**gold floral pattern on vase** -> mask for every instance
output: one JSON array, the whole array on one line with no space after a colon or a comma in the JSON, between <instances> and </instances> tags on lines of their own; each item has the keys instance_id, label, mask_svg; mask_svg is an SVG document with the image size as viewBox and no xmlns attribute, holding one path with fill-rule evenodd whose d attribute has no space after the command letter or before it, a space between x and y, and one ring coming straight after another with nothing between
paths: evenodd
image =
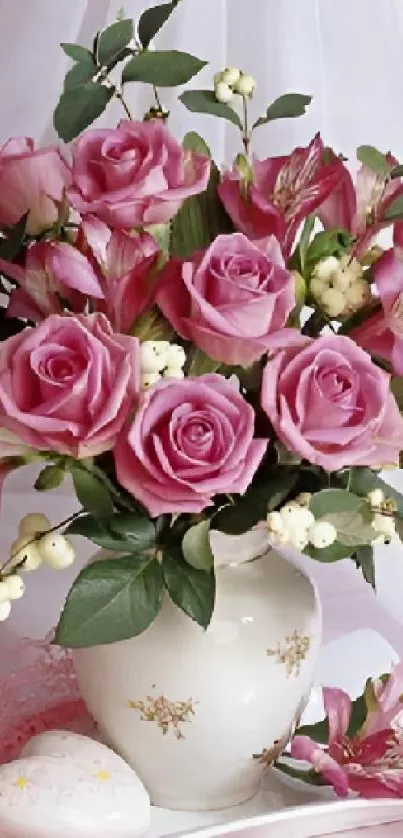
<instances>
[{"instance_id":1,"label":"gold floral pattern on vase","mask_svg":"<svg viewBox=\"0 0 403 838\"><path fill-rule=\"evenodd\" d=\"M135 701L129 700L126 705L131 709L137 710L141 713L140 720L145 721L155 722L157 726L165 736L171 729L177 740L186 739L180 725L190 723L195 714L194 703L191 698L185 701L171 701L162 695L158 697L147 696L145 700Z\"/></svg>"},{"instance_id":2,"label":"gold floral pattern on vase","mask_svg":"<svg viewBox=\"0 0 403 838\"><path fill-rule=\"evenodd\" d=\"M286 636L284 640L280 641L275 649L267 649L267 655L276 657L276 663L285 665L288 678L292 676L299 677L302 662L307 658L311 644L311 640L309 635L299 633L296 629L291 634Z\"/></svg>"}]
</instances>

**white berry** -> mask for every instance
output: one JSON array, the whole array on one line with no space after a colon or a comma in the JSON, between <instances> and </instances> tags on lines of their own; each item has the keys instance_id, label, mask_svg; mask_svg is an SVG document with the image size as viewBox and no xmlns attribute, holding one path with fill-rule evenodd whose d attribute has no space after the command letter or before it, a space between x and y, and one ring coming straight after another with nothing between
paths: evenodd
<instances>
[{"instance_id":1,"label":"white berry","mask_svg":"<svg viewBox=\"0 0 403 838\"><path fill-rule=\"evenodd\" d=\"M376 509L381 507L384 500L384 494L382 490L378 488L379 489L375 489L368 493L367 498L370 503L371 507Z\"/></svg>"},{"instance_id":2,"label":"white berry","mask_svg":"<svg viewBox=\"0 0 403 838\"><path fill-rule=\"evenodd\" d=\"M363 279L357 279L347 290L345 294L348 305L354 309L358 309L371 300L371 293L367 282Z\"/></svg>"},{"instance_id":3,"label":"white berry","mask_svg":"<svg viewBox=\"0 0 403 838\"><path fill-rule=\"evenodd\" d=\"M312 512L308 509L304 507L300 507L298 514L298 522L301 527L307 530L315 524L315 518Z\"/></svg>"},{"instance_id":4,"label":"white berry","mask_svg":"<svg viewBox=\"0 0 403 838\"><path fill-rule=\"evenodd\" d=\"M327 314L332 318L336 318L343 313L346 305L346 299L344 294L340 291L334 288L329 288L323 292L320 299L320 304Z\"/></svg>"},{"instance_id":5,"label":"white berry","mask_svg":"<svg viewBox=\"0 0 403 838\"><path fill-rule=\"evenodd\" d=\"M379 513L375 513L372 523L372 525L376 532L388 539L393 538L396 534L396 530L395 521L392 516L386 516Z\"/></svg>"},{"instance_id":6,"label":"white berry","mask_svg":"<svg viewBox=\"0 0 403 838\"><path fill-rule=\"evenodd\" d=\"M51 523L47 516L41 513L30 513L22 518L19 525L19 536L33 537L38 533L45 532L51 528Z\"/></svg>"},{"instance_id":7,"label":"white berry","mask_svg":"<svg viewBox=\"0 0 403 838\"><path fill-rule=\"evenodd\" d=\"M183 379L185 376L184 370L178 367L168 367L164 370L163 374L164 378L168 378Z\"/></svg>"},{"instance_id":8,"label":"white berry","mask_svg":"<svg viewBox=\"0 0 403 838\"><path fill-rule=\"evenodd\" d=\"M244 75L242 74L237 82L234 87L235 91L240 95L244 97L252 96L256 87L256 82L254 78L250 75Z\"/></svg>"},{"instance_id":9,"label":"white berry","mask_svg":"<svg viewBox=\"0 0 403 838\"><path fill-rule=\"evenodd\" d=\"M19 600L24 594L25 590L25 586L24 582L21 577L17 574L13 574L6 577L4 583L7 587L9 599L12 601L15 600Z\"/></svg>"},{"instance_id":10,"label":"white berry","mask_svg":"<svg viewBox=\"0 0 403 838\"><path fill-rule=\"evenodd\" d=\"M48 533L39 541L39 546L43 561L55 570L62 570L71 566L75 559L75 552L73 547L67 539L60 533L55 532Z\"/></svg>"},{"instance_id":11,"label":"white berry","mask_svg":"<svg viewBox=\"0 0 403 838\"><path fill-rule=\"evenodd\" d=\"M158 345L161 342L152 341L145 341L140 344L140 364L142 373L146 374L159 373L166 365L166 355L167 347Z\"/></svg>"},{"instance_id":12,"label":"white berry","mask_svg":"<svg viewBox=\"0 0 403 838\"><path fill-rule=\"evenodd\" d=\"M186 361L186 355L185 351L182 346L175 344L171 344L168 349L166 355L166 367L173 368L180 368L184 366Z\"/></svg>"},{"instance_id":13,"label":"white berry","mask_svg":"<svg viewBox=\"0 0 403 838\"><path fill-rule=\"evenodd\" d=\"M306 531L301 529L297 527L290 527L288 530L289 541L293 547L300 551L304 550L308 543L308 537Z\"/></svg>"},{"instance_id":14,"label":"white berry","mask_svg":"<svg viewBox=\"0 0 403 838\"><path fill-rule=\"evenodd\" d=\"M310 282L310 290L312 295L318 302L321 298L323 293L327 290L329 286L324 280L317 276L313 276Z\"/></svg>"},{"instance_id":15,"label":"white berry","mask_svg":"<svg viewBox=\"0 0 403 838\"><path fill-rule=\"evenodd\" d=\"M270 531L277 534L284 530L284 521L279 511L274 511L267 514L267 526Z\"/></svg>"},{"instance_id":16,"label":"white berry","mask_svg":"<svg viewBox=\"0 0 403 838\"><path fill-rule=\"evenodd\" d=\"M4 603L5 602L9 601L10 597L9 596L8 586L5 580L4 581L0 581L0 605Z\"/></svg>"},{"instance_id":17,"label":"white berry","mask_svg":"<svg viewBox=\"0 0 403 838\"><path fill-rule=\"evenodd\" d=\"M28 536L21 537L14 541L10 549L10 557L12 560L12 566L21 565L21 570L29 572L34 571L38 569L42 563L42 557L38 546L38 542L33 540L32 534Z\"/></svg>"},{"instance_id":18,"label":"white berry","mask_svg":"<svg viewBox=\"0 0 403 838\"><path fill-rule=\"evenodd\" d=\"M329 256L324 259L318 263L315 267L315 276L321 280L328 284L333 275L339 268L339 260L334 256Z\"/></svg>"},{"instance_id":19,"label":"white berry","mask_svg":"<svg viewBox=\"0 0 403 838\"><path fill-rule=\"evenodd\" d=\"M231 87L224 81L219 81L215 88L215 96L217 101L223 104L229 103L233 98L233 91Z\"/></svg>"},{"instance_id":20,"label":"white berry","mask_svg":"<svg viewBox=\"0 0 403 838\"><path fill-rule=\"evenodd\" d=\"M237 68L227 68L219 75L221 76L220 80L226 83L227 85L231 86L235 85L239 81L241 74L240 70Z\"/></svg>"},{"instance_id":21,"label":"white berry","mask_svg":"<svg viewBox=\"0 0 403 838\"><path fill-rule=\"evenodd\" d=\"M337 270L332 278L332 287L342 292L346 292L350 287L351 283L355 281L354 275L349 273L347 269L345 270Z\"/></svg>"},{"instance_id":22,"label":"white berry","mask_svg":"<svg viewBox=\"0 0 403 838\"><path fill-rule=\"evenodd\" d=\"M157 372L153 373L146 373L141 376L141 385L142 389L147 389L151 387L157 383L161 379L161 375Z\"/></svg>"},{"instance_id":23,"label":"white berry","mask_svg":"<svg viewBox=\"0 0 403 838\"><path fill-rule=\"evenodd\" d=\"M337 540L337 530L330 522L324 521L317 521L311 528L308 534L309 540L314 547L318 549L322 549L330 546Z\"/></svg>"},{"instance_id":24,"label":"white berry","mask_svg":"<svg viewBox=\"0 0 403 838\"><path fill-rule=\"evenodd\" d=\"M5 622L3 621L7 620L10 615L11 611L11 603L10 601L6 601L0 604L0 622Z\"/></svg>"}]
</instances>

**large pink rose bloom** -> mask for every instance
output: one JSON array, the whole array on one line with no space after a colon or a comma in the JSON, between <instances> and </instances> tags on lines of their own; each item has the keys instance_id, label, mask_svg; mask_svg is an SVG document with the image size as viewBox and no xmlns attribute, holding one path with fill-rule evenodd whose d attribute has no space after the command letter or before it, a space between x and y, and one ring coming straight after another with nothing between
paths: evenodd
<instances>
[{"instance_id":1,"label":"large pink rose bloom","mask_svg":"<svg viewBox=\"0 0 403 838\"><path fill-rule=\"evenodd\" d=\"M83 215L91 213L111 226L127 229L137 226L168 222L177 212L187 197L206 190L210 172L210 162L208 158L184 151L160 120L152 120L147 122L123 121L117 129L94 129L85 131L76 141L73 154L73 184L68 193L72 205Z\"/></svg>"},{"instance_id":2,"label":"large pink rose bloom","mask_svg":"<svg viewBox=\"0 0 403 838\"><path fill-rule=\"evenodd\" d=\"M291 274L286 270L280 247L276 239L272 237L267 241L263 250L247 239L242 233L218 236L206 252L195 253L190 260L171 259L159 282L156 301L178 334L195 344L213 359L231 365L249 366L272 346L274 333L283 328L295 304L294 283Z\"/></svg>"},{"instance_id":3,"label":"large pink rose bloom","mask_svg":"<svg viewBox=\"0 0 403 838\"><path fill-rule=\"evenodd\" d=\"M262 406L281 441L290 449L308 461L329 471L334 471L347 466L389 464L397 461L403 438L403 420L389 388L389 376L372 362L370 356L346 336L331 335L312 340L302 350L284 349L269 360L264 371L261 398Z\"/></svg>"},{"instance_id":4,"label":"large pink rose bloom","mask_svg":"<svg viewBox=\"0 0 403 838\"><path fill-rule=\"evenodd\" d=\"M380 311L367 319L350 333L351 337L361 346L373 355L378 356L390 362L395 373L403 376L403 223L395 224L394 237L395 248L385 252L372 268L372 274L382 307Z\"/></svg>"},{"instance_id":5,"label":"large pink rose bloom","mask_svg":"<svg viewBox=\"0 0 403 838\"><path fill-rule=\"evenodd\" d=\"M280 241L285 256L289 255L301 222L326 199L339 182L341 175L337 162L325 162L324 157L324 145L318 134L306 148L296 148L290 155L262 160L255 159L252 164L252 183L245 183L236 167L230 172L225 173L218 189L220 197L227 212L238 229L254 240L273 234Z\"/></svg>"},{"instance_id":6,"label":"large pink rose bloom","mask_svg":"<svg viewBox=\"0 0 403 838\"><path fill-rule=\"evenodd\" d=\"M113 446L138 392L139 384L139 353L138 342L135 338L114 334L107 319L101 314L74 317L51 315L35 328L28 328L0 345L0 425L15 433L22 442L39 450L49 450L80 458L97 455Z\"/></svg>"},{"instance_id":7,"label":"large pink rose bloom","mask_svg":"<svg viewBox=\"0 0 403 838\"><path fill-rule=\"evenodd\" d=\"M27 233L36 235L54 224L58 216L57 202L62 200L64 191L71 179L70 171L56 147L50 147L34 150L34 140L28 138L12 138L0 150L0 225L13 226L28 212Z\"/></svg>"},{"instance_id":8,"label":"large pink rose bloom","mask_svg":"<svg viewBox=\"0 0 403 838\"><path fill-rule=\"evenodd\" d=\"M214 495L221 494L243 493L247 489L266 450L267 440L254 438L254 412L233 383L219 375L213 374L179 380L163 380L144 394L143 401L131 425L122 433L114 452L118 480L134 497L142 503L153 517L165 513L200 512L211 503Z\"/></svg>"}]
</instances>

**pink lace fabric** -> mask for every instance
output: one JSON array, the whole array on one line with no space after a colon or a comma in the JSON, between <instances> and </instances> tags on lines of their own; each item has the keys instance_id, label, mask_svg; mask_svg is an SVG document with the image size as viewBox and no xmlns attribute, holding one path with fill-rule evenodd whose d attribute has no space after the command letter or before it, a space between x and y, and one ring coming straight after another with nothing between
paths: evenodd
<instances>
[{"instance_id":1,"label":"pink lace fabric","mask_svg":"<svg viewBox=\"0 0 403 838\"><path fill-rule=\"evenodd\" d=\"M95 725L80 695L71 656L68 650L52 646L48 638L42 641L22 639L9 655L10 660L6 660L8 673L0 678L0 764L4 763L16 758L27 741L35 734L52 729L67 729L90 735L95 732Z\"/></svg>"}]
</instances>

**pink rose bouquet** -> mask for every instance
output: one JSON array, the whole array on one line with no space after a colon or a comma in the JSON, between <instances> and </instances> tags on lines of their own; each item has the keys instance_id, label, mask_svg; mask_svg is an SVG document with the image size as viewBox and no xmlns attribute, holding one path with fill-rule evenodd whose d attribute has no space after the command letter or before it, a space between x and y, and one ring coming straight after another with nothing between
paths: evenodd
<instances>
[{"instance_id":1,"label":"pink rose bouquet","mask_svg":"<svg viewBox=\"0 0 403 838\"><path fill-rule=\"evenodd\" d=\"M62 45L73 61L54 115L54 126L65 147L35 148L31 139L11 138L0 151L0 486L10 471L34 460L38 469L35 489L49 491L71 475L79 506L73 517L51 524L39 516L24 522L10 556L0 569L0 584L16 591L15 573L38 567L47 538L47 561L54 567L69 567L75 555L66 535L79 534L117 555L111 563L100 563L97 580L88 567L78 575L67 598L55 640L63 645L98 645L132 637L146 629L160 609L165 588L177 606L206 628L214 610L215 574L210 529L234 536L258 527L269 546L293 548L324 564L348 558L373 586L375 544L397 543L403 530L403 496L382 479L381 470L401 467L403 446L403 165L392 155L367 145L357 149L358 177L318 134L307 144L278 157L253 155L254 134L275 120L302 117L311 98L301 93L284 93L259 114L254 103L255 80L236 68L216 73L208 90L193 86L180 93L180 103L192 113L226 120L239 134L239 154L218 168L204 139L193 131L180 140L173 135L169 113L161 104L159 88L186 85L206 64L187 52L148 49L149 44L179 3L147 8L135 32L132 21L119 19L96 36L93 46ZM395 721L394 677L373 687L377 709L353 731L351 702L336 690L325 693L329 735L322 749L308 731L299 730L292 756L306 760L341 793L401 794L402 783L378 775L401 748ZM145 114L131 114L131 85L144 81L154 100ZM114 97L122 108L122 121L105 129L92 125ZM130 588L130 606L122 614L114 587L125 588L128 556L138 577ZM383 252L376 235L390 226L394 244ZM0 620L8 616L12 604L0 600ZM189 590L198 606L189 608ZM164 576L164 562L173 572ZM97 620L87 620L96 608Z\"/></svg>"}]
</instances>

